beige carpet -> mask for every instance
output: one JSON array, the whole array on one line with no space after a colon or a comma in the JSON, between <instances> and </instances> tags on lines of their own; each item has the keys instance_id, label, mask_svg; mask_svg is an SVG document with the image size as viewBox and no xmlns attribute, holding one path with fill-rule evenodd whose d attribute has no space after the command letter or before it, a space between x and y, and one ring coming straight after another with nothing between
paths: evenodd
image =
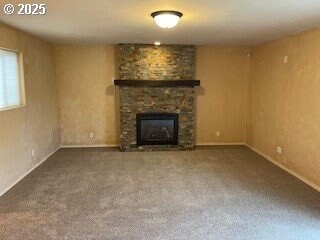
<instances>
[{"instance_id":1,"label":"beige carpet","mask_svg":"<svg viewBox=\"0 0 320 240\"><path fill-rule=\"evenodd\" d=\"M8 192L0 198L0 239L220 239L280 239L320 239L320 193L314 190L269 162L244 146L214 147L200 148L192 152L164 152L122 153L111 149L65 149L58 152Z\"/></svg>"}]
</instances>

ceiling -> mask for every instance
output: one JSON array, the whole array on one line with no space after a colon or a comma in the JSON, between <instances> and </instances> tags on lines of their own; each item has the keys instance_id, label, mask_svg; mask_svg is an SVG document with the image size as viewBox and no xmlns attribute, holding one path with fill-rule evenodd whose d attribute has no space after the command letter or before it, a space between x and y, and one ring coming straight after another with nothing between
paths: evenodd
<instances>
[{"instance_id":1,"label":"ceiling","mask_svg":"<svg viewBox=\"0 0 320 240\"><path fill-rule=\"evenodd\" d=\"M243 46L255 45L300 32L304 30L320 26L320 0L160 0L156 1L152 0L44 0L38 1L46 4L47 15L40 16L5 15L2 10L4 3L10 3L16 6L20 3L26 3L31 2L24 0L0 0L1 6L0 21L32 34L53 43L64 44L106 44L129 43L152 43L159 40L164 44L224 45ZM153 21L150 15L155 10L178 10L184 14L178 26L172 29L161 29Z\"/></svg>"}]
</instances>

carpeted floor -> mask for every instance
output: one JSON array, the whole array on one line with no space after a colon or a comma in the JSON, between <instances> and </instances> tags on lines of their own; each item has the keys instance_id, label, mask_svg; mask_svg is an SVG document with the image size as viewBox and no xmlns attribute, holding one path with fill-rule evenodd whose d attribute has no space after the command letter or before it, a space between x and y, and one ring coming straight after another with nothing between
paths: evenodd
<instances>
[{"instance_id":1,"label":"carpeted floor","mask_svg":"<svg viewBox=\"0 0 320 240\"><path fill-rule=\"evenodd\" d=\"M213 239L252 239L257 240L274 239L320 239L320 193L285 172L244 146L219 147L203 147L191 152L163 152L121 153L114 149L62 149L0 198L0 239Z\"/></svg>"}]
</instances>

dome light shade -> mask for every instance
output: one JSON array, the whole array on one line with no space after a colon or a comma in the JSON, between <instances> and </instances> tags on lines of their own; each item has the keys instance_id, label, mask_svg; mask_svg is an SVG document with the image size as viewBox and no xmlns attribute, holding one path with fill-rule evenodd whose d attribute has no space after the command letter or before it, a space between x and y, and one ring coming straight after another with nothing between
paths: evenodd
<instances>
[{"instance_id":1,"label":"dome light shade","mask_svg":"<svg viewBox=\"0 0 320 240\"><path fill-rule=\"evenodd\" d=\"M180 12L174 11L158 11L151 14L151 15L154 19L157 25L162 28L172 28L176 26L180 20L180 18L184 15Z\"/></svg>"}]
</instances>

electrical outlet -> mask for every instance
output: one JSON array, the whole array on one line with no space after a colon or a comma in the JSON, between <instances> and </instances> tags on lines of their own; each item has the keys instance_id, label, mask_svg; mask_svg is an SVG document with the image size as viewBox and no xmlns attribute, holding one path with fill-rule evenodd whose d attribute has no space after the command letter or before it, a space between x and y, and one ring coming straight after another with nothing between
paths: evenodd
<instances>
[{"instance_id":1,"label":"electrical outlet","mask_svg":"<svg viewBox=\"0 0 320 240\"><path fill-rule=\"evenodd\" d=\"M31 151L31 156L34 157L35 155L35 150L33 148Z\"/></svg>"},{"instance_id":2,"label":"electrical outlet","mask_svg":"<svg viewBox=\"0 0 320 240\"><path fill-rule=\"evenodd\" d=\"M284 56L284 63L288 63L288 56Z\"/></svg>"},{"instance_id":3,"label":"electrical outlet","mask_svg":"<svg viewBox=\"0 0 320 240\"><path fill-rule=\"evenodd\" d=\"M278 154L282 154L282 148L278 146L277 146L276 150Z\"/></svg>"},{"instance_id":4,"label":"electrical outlet","mask_svg":"<svg viewBox=\"0 0 320 240\"><path fill-rule=\"evenodd\" d=\"M216 136L218 136L218 138L221 134L221 132L220 131L216 131Z\"/></svg>"},{"instance_id":5,"label":"electrical outlet","mask_svg":"<svg viewBox=\"0 0 320 240\"><path fill-rule=\"evenodd\" d=\"M90 132L89 135L90 138L94 138L94 133L92 132Z\"/></svg>"}]
</instances>

